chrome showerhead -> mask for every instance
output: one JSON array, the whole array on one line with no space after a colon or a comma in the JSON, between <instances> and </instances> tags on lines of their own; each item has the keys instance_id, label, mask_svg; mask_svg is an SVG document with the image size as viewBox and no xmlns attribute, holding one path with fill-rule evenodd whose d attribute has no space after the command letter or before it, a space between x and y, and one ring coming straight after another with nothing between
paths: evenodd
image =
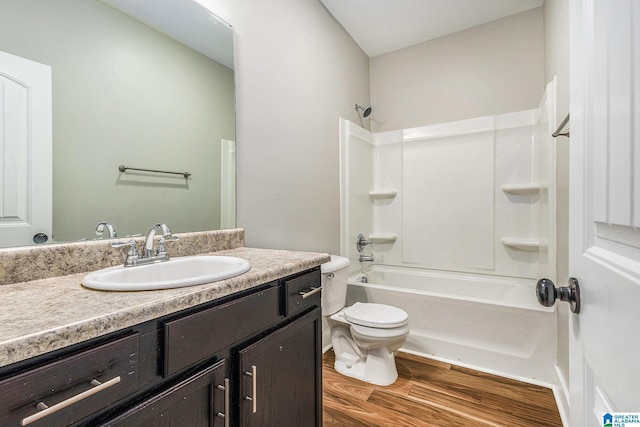
<instances>
[{"instance_id":1,"label":"chrome showerhead","mask_svg":"<svg viewBox=\"0 0 640 427\"><path fill-rule=\"evenodd\" d=\"M362 118L366 119L371 115L373 111L373 107L371 106L366 106L366 107L355 104L355 108L357 112L358 110L362 111Z\"/></svg>"}]
</instances>

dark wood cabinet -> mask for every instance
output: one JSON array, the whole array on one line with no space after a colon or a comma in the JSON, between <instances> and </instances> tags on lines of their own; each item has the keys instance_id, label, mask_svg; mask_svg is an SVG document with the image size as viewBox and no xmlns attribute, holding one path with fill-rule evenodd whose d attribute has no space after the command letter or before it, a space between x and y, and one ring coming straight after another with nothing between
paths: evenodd
<instances>
[{"instance_id":1,"label":"dark wood cabinet","mask_svg":"<svg viewBox=\"0 0 640 427\"><path fill-rule=\"evenodd\" d=\"M309 314L238 351L240 386L240 405L239 422L241 426L321 426L321 406L317 396L321 396L321 374L320 309L318 308Z\"/></svg>"},{"instance_id":2,"label":"dark wood cabinet","mask_svg":"<svg viewBox=\"0 0 640 427\"><path fill-rule=\"evenodd\" d=\"M278 301L279 289L277 285L230 301L223 304L161 323L163 342L163 376L168 377L214 355L227 348L277 324L282 318L279 314Z\"/></svg>"},{"instance_id":3,"label":"dark wood cabinet","mask_svg":"<svg viewBox=\"0 0 640 427\"><path fill-rule=\"evenodd\" d=\"M157 426L223 427L248 426L321 426L321 324L320 293L313 290L321 285L319 268L294 275L149 322L39 358L0 369L0 425L67 426Z\"/></svg>"},{"instance_id":4,"label":"dark wood cabinet","mask_svg":"<svg viewBox=\"0 0 640 427\"><path fill-rule=\"evenodd\" d=\"M223 427L226 408L225 389L225 361L223 360L213 365L207 367L145 400L112 419L105 421L103 425L117 427L152 427L175 426L204 427Z\"/></svg>"},{"instance_id":5,"label":"dark wood cabinet","mask_svg":"<svg viewBox=\"0 0 640 427\"><path fill-rule=\"evenodd\" d=\"M132 334L85 350L74 352L49 363L28 370L0 381L0 426L62 426L71 425L102 409L135 393L138 387L139 334Z\"/></svg>"}]
</instances>

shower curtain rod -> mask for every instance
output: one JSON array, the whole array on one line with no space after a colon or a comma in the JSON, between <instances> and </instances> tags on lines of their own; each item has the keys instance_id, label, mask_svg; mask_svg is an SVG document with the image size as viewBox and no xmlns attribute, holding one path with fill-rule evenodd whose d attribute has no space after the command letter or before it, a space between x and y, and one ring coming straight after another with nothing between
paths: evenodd
<instances>
[{"instance_id":1,"label":"shower curtain rod","mask_svg":"<svg viewBox=\"0 0 640 427\"><path fill-rule=\"evenodd\" d=\"M560 136L564 136L568 137L570 136L570 132L571 131L567 130L563 133L562 131L566 126L569 122L570 117L569 113L565 118L560 124L556 130L556 131L552 133L553 138Z\"/></svg>"}]
</instances>

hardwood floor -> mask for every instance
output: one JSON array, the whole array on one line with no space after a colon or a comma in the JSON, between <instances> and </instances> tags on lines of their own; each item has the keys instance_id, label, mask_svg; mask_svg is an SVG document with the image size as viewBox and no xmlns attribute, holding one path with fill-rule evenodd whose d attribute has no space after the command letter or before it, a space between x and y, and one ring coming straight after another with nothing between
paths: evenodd
<instances>
[{"instance_id":1,"label":"hardwood floor","mask_svg":"<svg viewBox=\"0 0 640 427\"><path fill-rule=\"evenodd\" d=\"M338 374L333 368L334 354L330 351L323 356L323 426L352 426L383 427L410 426L414 427L431 426L563 426L561 421L553 395L550 389L496 376L449 364L398 352L396 359L399 377L393 385L385 387L373 385Z\"/></svg>"}]
</instances>

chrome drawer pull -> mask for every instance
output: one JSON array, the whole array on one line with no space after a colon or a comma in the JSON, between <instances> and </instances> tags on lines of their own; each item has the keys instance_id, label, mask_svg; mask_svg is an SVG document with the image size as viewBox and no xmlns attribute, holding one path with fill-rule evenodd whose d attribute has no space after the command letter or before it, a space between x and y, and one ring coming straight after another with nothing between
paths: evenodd
<instances>
[{"instance_id":1,"label":"chrome drawer pull","mask_svg":"<svg viewBox=\"0 0 640 427\"><path fill-rule=\"evenodd\" d=\"M321 291L322 289L322 287L310 287L309 290L300 291L299 293L302 297L304 299L313 295Z\"/></svg>"},{"instance_id":2,"label":"chrome drawer pull","mask_svg":"<svg viewBox=\"0 0 640 427\"><path fill-rule=\"evenodd\" d=\"M245 396L244 399L252 402L252 413L257 413L257 369L255 365L252 365L251 372L245 372L245 375L252 377L252 396Z\"/></svg>"},{"instance_id":3,"label":"chrome drawer pull","mask_svg":"<svg viewBox=\"0 0 640 427\"><path fill-rule=\"evenodd\" d=\"M21 421L21 425L25 426L41 419L49 415L67 407L88 397L104 390L120 382L121 380L120 375L104 383L101 383L95 379L90 382L95 387L80 393L50 407L41 402L36 405L36 409L42 409L41 411L25 418Z\"/></svg>"},{"instance_id":4,"label":"chrome drawer pull","mask_svg":"<svg viewBox=\"0 0 640 427\"><path fill-rule=\"evenodd\" d=\"M218 385L217 388L224 391L224 413L219 412L215 415L218 417L224 419L224 426L229 427L230 423L230 417L228 416L230 407L229 394L229 378L224 378L224 385Z\"/></svg>"}]
</instances>

